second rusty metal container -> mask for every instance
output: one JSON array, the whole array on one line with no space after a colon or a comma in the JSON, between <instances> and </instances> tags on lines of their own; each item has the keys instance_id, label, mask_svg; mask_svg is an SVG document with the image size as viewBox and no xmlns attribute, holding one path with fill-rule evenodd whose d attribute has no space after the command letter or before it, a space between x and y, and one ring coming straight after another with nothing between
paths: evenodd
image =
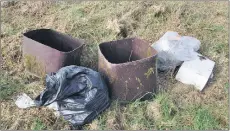
<instances>
[{"instance_id":1,"label":"second rusty metal container","mask_svg":"<svg viewBox=\"0 0 230 131\"><path fill-rule=\"evenodd\" d=\"M142 97L146 95L146 94L150 94L156 91L157 86L157 82L156 60L157 51L152 48L149 43L143 40L136 38L130 38L126 39L108 42L102 43L99 46L99 66L98 64L99 71L105 78L110 90L110 94L112 99L117 99L123 101L131 101Z\"/></svg>"},{"instance_id":2,"label":"second rusty metal container","mask_svg":"<svg viewBox=\"0 0 230 131\"><path fill-rule=\"evenodd\" d=\"M75 39L69 36L58 32L51 29L39 29L37 30L33 30L25 33L23 37L23 53L24 61L27 71L28 71L33 74L40 76L45 74L46 73L56 72L57 71L62 67L70 65L80 65L80 58L82 51L82 49L84 44L83 40Z\"/></svg>"}]
</instances>

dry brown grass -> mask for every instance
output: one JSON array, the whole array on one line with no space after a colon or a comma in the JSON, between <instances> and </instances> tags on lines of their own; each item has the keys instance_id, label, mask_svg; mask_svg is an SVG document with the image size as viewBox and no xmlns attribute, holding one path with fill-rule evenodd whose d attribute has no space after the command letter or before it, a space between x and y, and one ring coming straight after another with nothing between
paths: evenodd
<instances>
[{"instance_id":1,"label":"dry brown grass","mask_svg":"<svg viewBox=\"0 0 230 131\"><path fill-rule=\"evenodd\" d=\"M156 102L152 102L148 104L147 107L147 111L146 109L147 115L148 118L149 116L149 119L154 119L156 121L162 118L160 111L160 104Z\"/></svg>"}]
</instances>

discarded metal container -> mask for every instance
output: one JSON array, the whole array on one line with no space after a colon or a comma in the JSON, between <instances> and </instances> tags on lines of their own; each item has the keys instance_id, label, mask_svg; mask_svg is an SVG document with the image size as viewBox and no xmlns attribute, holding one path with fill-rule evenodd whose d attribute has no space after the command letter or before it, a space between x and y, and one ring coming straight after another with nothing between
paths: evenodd
<instances>
[{"instance_id":1,"label":"discarded metal container","mask_svg":"<svg viewBox=\"0 0 230 131\"><path fill-rule=\"evenodd\" d=\"M40 76L44 75L46 73L56 72L57 71L62 67L70 65L80 65L80 58L82 50L84 44L82 40L75 39L67 35L58 32L51 29L39 29L37 30L33 30L25 33L23 37L23 54L25 66L27 70L28 71L33 74Z\"/></svg>"},{"instance_id":2,"label":"discarded metal container","mask_svg":"<svg viewBox=\"0 0 230 131\"><path fill-rule=\"evenodd\" d=\"M104 76L107 83L110 89L110 95L112 99L116 99L122 101L130 101L141 98L156 91L157 85L156 77L157 73L156 68L156 59L157 51L152 48L149 43L143 40L136 38L125 39L121 40L102 43L99 46L99 72Z\"/></svg>"}]
</instances>

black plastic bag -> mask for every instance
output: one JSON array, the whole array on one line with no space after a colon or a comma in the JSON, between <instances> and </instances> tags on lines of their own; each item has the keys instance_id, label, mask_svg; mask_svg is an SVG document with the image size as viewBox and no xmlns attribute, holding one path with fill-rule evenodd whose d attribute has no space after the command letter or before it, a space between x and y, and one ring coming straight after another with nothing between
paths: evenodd
<instances>
[{"instance_id":1,"label":"black plastic bag","mask_svg":"<svg viewBox=\"0 0 230 131\"><path fill-rule=\"evenodd\" d=\"M45 106L49 105L54 102L57 102L59 114L63 116L65 120L69 121L73 127L80 127L85 124L89 123L99 115L104 110L109 107L110 103L107 87L103 79L99 73L88 68L77 66L71 66L63 67L56 73L51 74L46 76L46 88L35 100L36 106L40 107L41 106Z\"/></svg>"}]
</instances>

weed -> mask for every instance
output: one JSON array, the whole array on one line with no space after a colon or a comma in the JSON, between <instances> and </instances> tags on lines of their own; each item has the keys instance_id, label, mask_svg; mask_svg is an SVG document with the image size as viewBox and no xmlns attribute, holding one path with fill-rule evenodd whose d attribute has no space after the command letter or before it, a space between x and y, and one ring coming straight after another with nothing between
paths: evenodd
<instances>
[{"instance_id":1,"label":"weed","mask_svg":"<svg viewBox=\"0 0 230 131\"><path fill-rule=\"evenodd\" d=\"M34 130L45 130L46 128L45 123L44 123L38 118L36 118L33 123L31 129Z\"/></svg>"}]
</instances>

